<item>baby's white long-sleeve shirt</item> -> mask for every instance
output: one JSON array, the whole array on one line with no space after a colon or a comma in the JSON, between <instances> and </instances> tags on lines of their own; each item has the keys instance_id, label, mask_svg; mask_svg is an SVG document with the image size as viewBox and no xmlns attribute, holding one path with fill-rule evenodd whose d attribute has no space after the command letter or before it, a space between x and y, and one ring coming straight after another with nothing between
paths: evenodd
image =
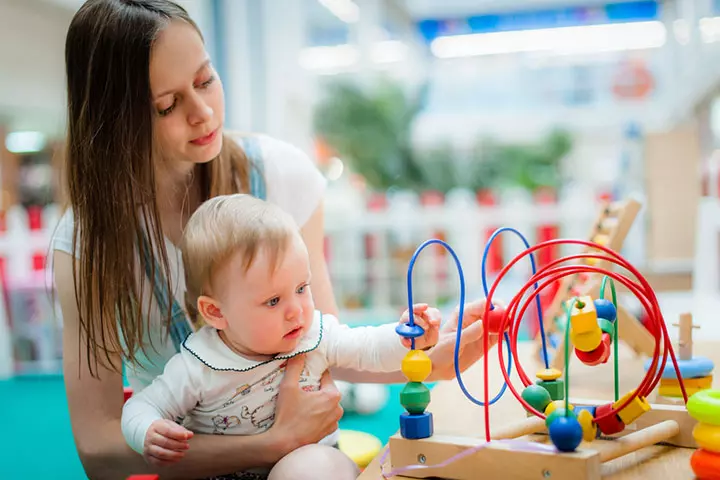
<instances>
[{"instance_id":1,"label":"baby's white long-sleeve shirt","mask_svg":"<svg viewBox=\"0 0 720 480\"><path fill-rule=\"evenodd\" d=\"M160 419L183 420L183 424L194 432L204 434L252 435L266 430L273 424L278 387L284 375L287 359L306 352L306 365L300 380L303 389L317 390L323 373L330 367L376 372L392 372L400 370L402 360L407 352L395 330L396 324L351 328L340 324L334 316L315 312L313 323L294 351L265 362L250 360L238 355L225 345L214 328L204 327L186 339L180 352L169 360L162 374L143 390L134 394L125 404L122 416L122 431L128 443L135 451L142 453L146 433L153 421ZM325 442L335 443L334 436Z\"/></svg>"}]
</instances>

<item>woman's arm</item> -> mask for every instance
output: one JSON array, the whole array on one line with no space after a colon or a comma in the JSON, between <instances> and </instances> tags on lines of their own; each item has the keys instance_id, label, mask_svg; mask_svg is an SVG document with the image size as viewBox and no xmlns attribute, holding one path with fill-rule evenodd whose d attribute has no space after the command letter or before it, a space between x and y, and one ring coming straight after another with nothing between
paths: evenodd
<instances>
[{"instance_id":1,"label":"woman's arm","mask_svg":"<svg viewBox=\"0 0 720 480\"><path fill-rule=\"evenodd\" d=\"M331 385L326 385L318 392L301 392L296 378L294 385L286 385L282 401L278 406L275 425L265 433L251 436L230 436L196 435L190 442L191 447L183 460L168 467L152 467L125 443L120 424L123 405L122 375L99 365L95 379L90 375L86 355L87 346L80 334L72 273L72 256L55 250L54 269L55 282L63 316L63 370L73 434L79 456L88 477L92 479L123 479L132 474L147 473L160 473L163 478L202 478L242 470L253 467L270 466L291 451L300 446L318 441L337 427L337 422L342 412L339 406L339 392ZM119 365L120 357L113 360Z\"/></svg>"},{"instance_id":2,"label":"woman's arm","mask_svg":"<svg viewBox=\"0 0 720 480\"><path fill-rule=\"evenodd\" d=\"M325 257L324 244L325 240L324 219L324 210L322 202L313 213L310 218L303 226L301 230L302 235L308 249L312 276L312 292L314 301L317 309L324 313L338 316L338 307L335 299L332 285L330 279Z\"/></svg>"}]
</instances>

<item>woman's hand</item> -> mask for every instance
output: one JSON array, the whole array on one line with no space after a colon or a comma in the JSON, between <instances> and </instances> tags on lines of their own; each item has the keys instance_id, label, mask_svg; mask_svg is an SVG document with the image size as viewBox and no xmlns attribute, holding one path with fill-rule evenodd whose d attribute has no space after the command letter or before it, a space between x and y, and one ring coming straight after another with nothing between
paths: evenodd
<instances>
[{"instance_id":1,"label":"woman's hand","mask_svg":"<svg viewBox=\"0 0 720 480\"><path fill-rule=\"evenodd\" d=\"M459 368L462 373L484 355L483 342L483 326L482 317L484 313L486 301L484 299L465 304L462 322L462 333L459 351ZM454 352L457 335L459 311L457 307L450 320L441 328L439 339L435 347L427 352L433 364L433 370L427 381L449 380L456 377L454 362ZM489 348L493 347L499 341L499 335L489 335ZM494 301L497 306L500 302Z\"/></svg>"},{"instance_id":2,"label":"woman's hand","mask_svg":"<svg viewBox=\"0 0 720 480\"><path fill-rule=\"evenodd\" d=\"M300 386L300 376L305 364L305 355L299 355L288 360L284 377L280 385L274 423L268 433L274 435L276 439L288 453L304 445L318 442L325 437L338 429L338 423L343 414L343 410L340 404L341 395L327 371L323 374L320 383L320 390L312 392L303 391Z\"/></svg>"}]
</instances>

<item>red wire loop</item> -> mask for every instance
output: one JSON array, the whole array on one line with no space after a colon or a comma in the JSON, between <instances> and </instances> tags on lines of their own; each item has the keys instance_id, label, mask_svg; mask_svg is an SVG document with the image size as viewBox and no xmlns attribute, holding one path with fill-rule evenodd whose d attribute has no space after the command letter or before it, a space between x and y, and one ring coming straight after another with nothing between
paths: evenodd
<instances>
[{"instance_id":1,"label":"red wire loop","mask_svg":"<svg viewBox=\"0 0 720 480\"><path fill-rule=\"evenodd\" d=\"M515 257L501 270L488 292L483 319L488 317L493 295L500 282L512 267L526 256L540 249L562 245L582 245L608 254L602 255L592 253L573 255L561 258L546 265L536 272L513 298L506 308L506 314L500 327L501 332L509 330L511 354L515 357L518 374L525 388L532 383L521 364L517 352L517 340L521 321L530 305L543 290L557 281L569 275L596 273L609 277L626 287L640 302L648 315L648 329L655 339L655 347L652 361L642 382L624 402L596 419L601 420L617 413L622 410L639 396L646 397L653 391L662 377L669 353L686 403L688 398L664 319L654 292L642 274L620 255L607 247L593 242L578 240L559 239L542 242L524 251ZM490 441L488 363L489 332L485 330L483 335L484 359L484 408L486 441ZM499 343L498 354L501 371L509 389L524 408L540 418L546 418L543 412L539 412L525 401L512 384L506 370L502 349ZM623 268L636 277L637 281L617 272L589 265L561 265L569 261L590 258L609 262ZM533 291L523 303L522 300L528 290L535 287ZM659 362L661 343L663 348L662 362Z\"/></svg>"}]
</instances>

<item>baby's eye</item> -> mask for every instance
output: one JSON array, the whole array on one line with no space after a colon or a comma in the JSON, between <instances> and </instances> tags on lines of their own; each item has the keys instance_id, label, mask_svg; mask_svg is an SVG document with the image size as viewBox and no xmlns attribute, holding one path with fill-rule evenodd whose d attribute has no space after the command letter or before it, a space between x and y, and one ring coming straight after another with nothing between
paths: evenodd
<instances>
[{"instance_id":1,"label":"baby's eye","mask_svg":"<svg viewBox=\"0 0 720 480\"><path fill-rule=\"evenodd\" d=\"M300 294L304 293L308 285L303 285L297 289L297 293Z\"/></svg>"},{"instance_id":2,"label":"baby's eye","mask_svg":"<svg viewBox=\"0 0 720 480\"><path fill-rule=\"evenodd\" d=\"M279 297L274 297L266 302L265 304L270 307L272 307L276 306L279 302Z\"/></svg>"}]
</instances>

